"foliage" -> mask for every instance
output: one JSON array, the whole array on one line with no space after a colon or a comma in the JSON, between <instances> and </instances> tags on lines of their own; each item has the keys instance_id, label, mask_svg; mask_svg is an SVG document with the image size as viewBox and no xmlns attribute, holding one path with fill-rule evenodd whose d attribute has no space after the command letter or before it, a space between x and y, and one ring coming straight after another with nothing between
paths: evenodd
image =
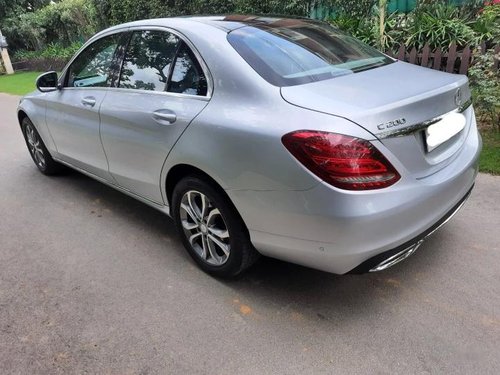
<instances>
[{"instance_id":1,"label":"foliage","mask_svg":"<svg viewBox=\"0 0 500 375\"><path fill-rule=\"evenodd\" d=\"M500 5L484 5L483 0L472 0L459 7L450 5L444 0L433 1L427 0L421 0L413 11L407 14L397 13L390 14L384 19L383 36L380 35L380 29L379 6L373 5L366 17L354 16L349 12L347 7L337 7L335 16L329 21L367 43L384 50L396 51L400 45L404 44L410 48L421 49L427 43L433 48L441 47L446 49L453 41L459 46L476 45L484 41L490 46L500 41ZM347 4L348 0L341 1Z\"/></svg>"},{"instance_id":2,"label":"foliage","mask_svg":"<svg viewBox=\"0 0 500 375\"><path fill-rule=\"evenodd\" d=\"M496 42L500 41L500 2L495 4L487 5L480 11L476 21L473 26L473 28L480 36L481 41L489 42L488 43L490 47Z\"/></svg>"},{"instance_id":3,"label":"foliage","mask_svg":"<svg viewBox=\"0 0 500 375\"><path fill-rule=\"evenodd\" d=\"M280 0L178 0L92 0L95 7L101 16L100 22L105 26L130 21L147 18L174 16L194 14L213 14L236 13L261 14L285 14L303 16L307 16L308 14L311 1L305 0L290 0L285 2Z\"/></svg>"},{"instance_id":4,"label":"foliage","mask_svg":"<svg viewBox=\"0 0 500 375\"><path fill-rule=\"evenodd\" d=\"M500 55L494 56L494 50L489 50L483 55L476 53L473 64L469 70L469 78L477 116L484 123L488 123L500 133L500 71L497 69L493 70L494 59L500 60Z\"/></svg>"},{"instance_id":5,"label":"foliage","mask_svg":"<svg viewBox=\"0 0 500 375\"><path fill-rule=\"evenodd\" d=\"M418 6L412 13L408 23L406 45L415 47L420 50L427 43L433 48L441 47L445 48L454 42L459 46L474 45L479 42L478 36L471 26L471 22L462 15L459 7L453 6L439 1L429 3L424 3Z\"/></svg>"},{"instance_id":6,"label":"foliage","mask_svg":"<svg viewBox=\"0 0 500 375\"><path fill-rule=\"evenodd\" d=\"M407 20L404 14L396 13L389 14L385 19L383 46L380 42L381 38L380 33L378 7L374 7L371 14L364 18L355 18L345 13L340 14L330 20L332 24L354 36L364 42L378 48L383 51L392 50L396 50L402 42L404 35L404 30Z\"/></svg>"},{"instance_id":7,"label":"foliage","mask_svg":"<svg viewBox=\"0 0 500 375\"><path fill-rule=\"evenodd\" d=\"M369 17L371 14L372 8L377 4L378 0L331 0L325 3L334 9L336 13L342 16L348 15L353 18L359 19L365 17Z\"/></svg>"},{"instance_id":8,"label":"foliage","mask_svg":"<svg viewBox=\"0 0 500 375\"><path fill-rule=\"evenodd\" d=\"M51 0L0 0L0 20L13 15L36 10L41 8L49 4Z\"/></svg>"},{"instance_id":9,"label":"foliage","mask_svg":"<svg viewBox=\"0 0 500 375\"><path fill-rule=\"evenodd\" d=\"M9 45L12 50L24 48L25 49L38 50L51 43L58 43L64 46L67 46L76 41L82 41L96 32L97 26L95 21L96 17L96 9L89 0L61 0L59 2L47 5L34 11L26 11L15 14L3 20L1 27L3 32L7 37L9 41Z\"/></svg>"},{"instance_id":10,"label":"foliage","mask_svg":"<svg viewBox=\"0 0 500 375\"><path fill-rule=\"evenodd\" d=\"M65 60L69 60L79 49L83 44L80 42L75 42L68 46L69 47L64 47L59 44L55 43L51 43L41 50L37 51L20 50L16 51L13 57L13 61L18 61L29 60L39 58L57 58Z\"/></svg>"},{"instance_id":11,"label":"foliage","mask_svg":"<svg viewBox=\"0 0 500 375\"><path fill-rule=\"evenodd\" d=\"M282 14L300 16L307 16L309 13L310 5L313 1L301 0L290 0L286 1L278 0L233 0L234 7L233 12L237 13L260 14Z\"/></svg>"}]
</instances>

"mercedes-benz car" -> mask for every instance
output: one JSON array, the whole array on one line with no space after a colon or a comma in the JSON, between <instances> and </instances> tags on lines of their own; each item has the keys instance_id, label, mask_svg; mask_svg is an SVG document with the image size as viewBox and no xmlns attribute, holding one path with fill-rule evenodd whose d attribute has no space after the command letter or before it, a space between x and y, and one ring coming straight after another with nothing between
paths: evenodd
<instances>
[{"instance_id":1,"label":"mercedes-benz car","mask_svg":"<svg viewBox=\"0 0 500 375\"><path fill-rule=\"evenodd\" d=\"M384 270L413 254L425 238L448 220L464 204L475 182L480 144L467 76L450 74L397 61L323 22L311 20L234 15L143 20L113 27L96 34L73 57L60 75L51 71L37 78L37 91L22 98L17 115L30 153L39 170L49 176L69 166L172 216L188 253L205 272L225 278L241 273L263 255L338 274Z\"/></svg>"}]
</instances>

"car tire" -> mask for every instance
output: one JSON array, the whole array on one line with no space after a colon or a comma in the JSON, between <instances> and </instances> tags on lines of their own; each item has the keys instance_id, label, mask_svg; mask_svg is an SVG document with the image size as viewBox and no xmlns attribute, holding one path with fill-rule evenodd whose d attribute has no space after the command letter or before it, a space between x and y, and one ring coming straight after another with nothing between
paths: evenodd
<instances>
[{"instance_id":1,"label":"car tire","mask_svg":"<svg viewBox=\"0 0 500 375\"><path fill-rule=\"evenodd\" d=\"M26 117L22 119L21 125L22 131L30 154L39 171L46 175L54 175L66 170L66 167L61 164L54 161L35 127L29 118Z\"/></svg>"},{"instance_id":2,"label":"car tire","mask_svg":"<svg viewBox=\"0 0 500 375\"><path fill-rule=\"evenodd\" d=\"M184 245L190 255L202 270L214 276L225 278L232 278L238 275L255 263L260 255L251 243L248 231L240 215L224 193L217 185L199 176L188 176L179 181L175 187L172 195L173 217L177 228L181 236Z\"/></svg>"}]
</instances>

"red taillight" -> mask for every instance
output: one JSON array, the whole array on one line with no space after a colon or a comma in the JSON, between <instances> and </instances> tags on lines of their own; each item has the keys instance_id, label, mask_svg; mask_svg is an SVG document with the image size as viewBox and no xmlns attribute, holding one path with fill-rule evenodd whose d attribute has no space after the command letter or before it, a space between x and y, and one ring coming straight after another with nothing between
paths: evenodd
<instances>
[{"instance_id":1,"label":"red taillight","mask_svg":"<svg viewBox=\"0 0 500 375\"><path fill-rule=\"evenodd\" d=\"M303 130L287 134L281 139L284 145L292 155L296 158L308 169L326 182L336 187L349 190L365 190L385 188L400 180L400 175L383 155L368 141L344 135L326 132Z\"/></svg>"}]
</instances>

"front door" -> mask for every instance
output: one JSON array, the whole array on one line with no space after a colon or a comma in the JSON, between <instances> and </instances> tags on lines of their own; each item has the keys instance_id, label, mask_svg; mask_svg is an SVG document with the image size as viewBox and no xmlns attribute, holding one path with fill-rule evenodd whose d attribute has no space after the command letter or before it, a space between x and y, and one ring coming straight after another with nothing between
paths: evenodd
<instances>
[{"instance_id":1,"label":"front door","mask_svg":"<svg viewBox=\"0 0 500 375\"><path fill-rule=\"evenodd\" d=\"M136 30L131 33L131 38L125 56L117 88L110 89L101 106L101 137L108 160L110 173L120 186L132 192L157 203L163 203L160 187L160 176L163 165L172 147L190 123L203 109L208 103L207 79L193 52L181 38L170 32L163 30Z\"/></svg>"},{"instance_id":2,"label":"front door","mask_svg":"<svg viewBox=\"0 0 500 375\"><path fill-rule=\"evenodd\" d=\"M99 135L99 127L100 123L99 110L108 90L111 80L111 67L118 44L119 35L115 34L100 39L91 44L77 56L68 69L63 80L63 89L47 94L47 102L46 121L56 146L59 158L102 178L112 180L108 170L107 162Z\"/></svg>"}]
</instances>

